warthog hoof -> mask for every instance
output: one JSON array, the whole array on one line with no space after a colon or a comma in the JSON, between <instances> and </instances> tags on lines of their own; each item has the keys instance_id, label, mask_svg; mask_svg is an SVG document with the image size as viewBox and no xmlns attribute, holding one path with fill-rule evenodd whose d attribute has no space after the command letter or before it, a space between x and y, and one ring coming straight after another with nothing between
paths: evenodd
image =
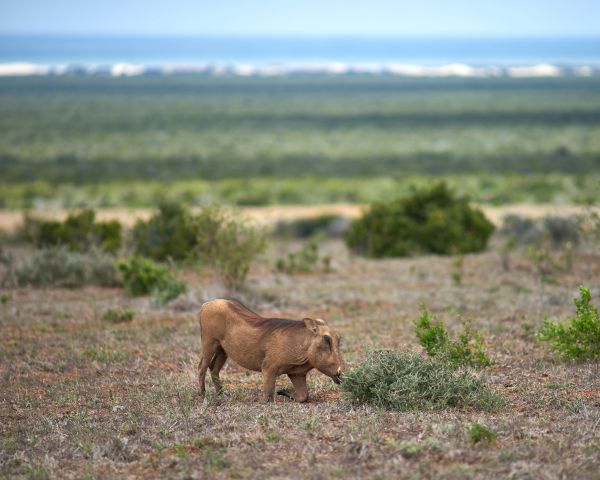
<instances>
[{"instance_id":1,"label":"warthog hoof","mask_svg":"<svg viewBox=\"0 0 600 480\"><path fill-rule=\"evenodd\" d=\"M281 389L276 391L277 394L288 398L293 399L293 397L291 393L287 390L285 389Z\"/></svg>"}]
</instances>

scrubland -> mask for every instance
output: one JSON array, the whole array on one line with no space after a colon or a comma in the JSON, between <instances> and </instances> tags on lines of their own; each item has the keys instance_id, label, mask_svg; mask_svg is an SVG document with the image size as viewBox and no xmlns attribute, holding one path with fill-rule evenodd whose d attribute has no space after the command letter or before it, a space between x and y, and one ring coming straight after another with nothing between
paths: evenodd
<instances>
[{"instance_id":1,"label":"scrubland","mask_svg":"<svg viewBox=\"0 0 600 480\"><path fill-rule=\"evenodd\" d=\"M598 210L600 173L600 79L567 77L552 79L409 79L383 75L293 76L279 78L188 76L119 78L77 76L0 79L0 457L0 478L505 478L600 478L600 364L595 353L579 363L559 356L537 335L548 322L573 317L580 285L588 286L593 304L600 304L600 259ZM196 368L200 354L198 311L203 301L232 295L265 316L324 318L342 334L341 350L350 366L365 366L373 350L392 349L419 366L426 355L415 332L415 320L426 311L446 324L447 339L459 339L465 320L479 334L475 358L487 360L473 373L501 399L493 408L421 408L397 395L391 406L410 405L406 412L354 401L329 379L316 372L309 374L310 403L296 404L281 396L272 404L261 403L261 376L229 362L221 373L226 392L217 397L210 385L206 403L197 399ZM430 230L394 253L419 257L369 259L351 254L340 236L367 203L408 195L413 186L429 186L442 177L458 194L467 194L499 228L506 213L520 215L478 244L479 253L432 255L422 251L428 236L442 237L460 223L440 208L419 208L411 215L431 214ZM259 227L207 215L215 205L242 205L242 215L258 220ZM165 197L186 212L147 222ZM401 212L382 222L392 239L415 223L396 222ZM62 223L72 208L99 207L96 217L85 211ZM30 232L19 231L23 210L30 210ZM597 225L588 239L576 230L582 226ZM453 340L458 364L465 346ZM468 252L455 245L437 252ZM287 378L280 378L277 387L290 387ZM35 216L58 220L36 223ZM294 223L294 217L320 217ZM532 222L526 217L554 217ZM357 232L368 237L373 228Z\"/></svg>"},{"instance_id":2,"label":"scrubland","mask_svg":"<svg viewBox=\"0 0 600 480\"><path fill-rule=\"evenodd\" d=\"M340 240L320 240L319 253L331 257L330 269L290 274L276 271L275 260L304 244L297 240L271 240L266 254L252 268L243 291L236 296L261 314L297 318L309 315L324 318L343 334L342 351L351 366L362 362L370 349L386 348L422 352L412 326L423 305L446 322L452 332L460 327L459 318L467 319L484 335L487 352L493 363L479 373L486 384L506 397L506 405L492 412L471 409L413 410L404 413L351 403L329 379L316 372L309 375L310 403L299 405L279 396L272 405L260 401L260 374L247 372L229 361L222 373L226 392L220 397L211 394L205 404L197 401L196 368L199 352L198 308L204 300L229 294L212 271L181 267L179 277L188 283L188 292L162 307L147 297L128 297L121 288L4 288L1 293L1 421L0 470L5 477L54 478L115 478L130 477L209 478L490 478L597 478L600 467L600 367L597 361L578 363L564 361L535 338L546 316L554 321L574 314L573 300L581 283L589 286L596 306L600 295L600 259L597 248L578 248L569 267L543 274L526 250L507 250L498 234L484 253L464 255L460 263L453 256L422 256L418 258L371 260L350 255ZM31 255L31 248L16 244L5 248L19 259ZM289 387L288 379L281 377L277 387Z\"/></svg>"}]
</instances>

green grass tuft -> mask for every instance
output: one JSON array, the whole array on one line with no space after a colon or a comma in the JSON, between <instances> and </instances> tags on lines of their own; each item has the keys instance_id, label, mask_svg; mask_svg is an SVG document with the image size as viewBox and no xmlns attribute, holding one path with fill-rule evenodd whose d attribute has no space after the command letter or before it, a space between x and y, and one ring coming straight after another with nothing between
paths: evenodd
<instances>
[{"instance_id":1,"label":"green grass tuft","mask_svg":"<svg viewBox=\"0 0 600 480\"><path fill-rule=\"evenodd\" d=\"M115 309L109 308L104 313L102 316L102 320L111 323L124 323L132 321L135 315L133 311L129 310L125 310L118 308Z\"/></svg>"},{"instance_id":2,"label":"green grass tuft","mask_svg":"<svg viewBox=\"0 0 600 480\"><path fill-rule=\"evenodd\" d=\"M485 443L489 444L493 442L497 437L497 433L491 430L485 426L478 423L472 423L467 429L468 434L470 440L473 445L481 443Z\"/></svg>"}]
</instances>

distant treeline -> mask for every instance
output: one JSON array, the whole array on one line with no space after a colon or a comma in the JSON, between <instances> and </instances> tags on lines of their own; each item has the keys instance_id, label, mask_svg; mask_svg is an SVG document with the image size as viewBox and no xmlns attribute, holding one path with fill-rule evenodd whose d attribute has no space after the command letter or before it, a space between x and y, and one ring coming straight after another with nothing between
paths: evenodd
<instances>
[{"instance_id":1,"label":"distant treeline","mask_svg":"<svg viewBox=\"0 0 600 480\"><path fill-rule=\"evenodd\" d=\"M324 199L338 201L370 199L372 185L392 178L404 182L407 176L495 176L534 175L528 183L535 184L548 174L567 174L573 177L560 184L588 183L590 176L600 174L600 77L535 79L491 78L407 78L369 75L262 77L212 77L204 75L123 78L63 76L0 78L0 204L10 205L47 200L53 191L64 199L64 192L79 188L77 196L105 187L111 204L123 195L113 195L121 182L175 185L196 181L193 198L208 190L211 196L241 202L237 192L222 193L241 181L250 181L258 191L268 184L281 193L281 185L287 185L286 194L249 195L257 204L298 198L293 182L298 177L319 179L319 184L331 186ZM566 187L554 193L573 201L573 191ZM489 198L491 189L475 191L475 196ZM203 182L219 180L219 184L197 187ZM328 179L355 183L346 187ZM505 197L503 186L492 197ZM590 200L590 195L580 190L578 196Z\"/></svg>"},{"instance_id":2,"label":"distant treeline","mask_svg":"<svg viewBox=\"0 0 600 480\"><path fill-rule=\"evenodd\" d=\"M440 176L420 175L409 175L396 177L340 178L307 176L283 178L264 177L234 178L213 181L199 180L186 180L172 181L144 180L109 182L82 185L66 184L54 184L44 181L0 184L0 208L62 207L67 208L88 206L99 207L155 207L164 198L188 205L207 205L213 203L224 203L243 206L249 205L349 203L367 203L408 195L413 187L426 186L439 180ZM551 203L596 204L600 202L600 173L575 176L562 174L540 175L518 175L462 174L444 177L452 188L478 202L494 204L527 203Z\"/></svg>"},{"instance_id":3,"label":"distant treeline","mask_svg":"<svg viewBox=\"0 0 600 480\"><path fill-rule=\"evenodd\" d=\"M538 156L484 159L464 158L449 158L444 155L403 157L388 157L352 158L331 160L326 157L300 157L268 158L262 161L250 162L233 158L227 159L189 158L143 159L128 161L117 159L101 159L86 161L70 156L59 157L41 162L0 156L0 176L3 182L27 182L41 180L52 183L95 184L101 182L125 180L156 180L169 181L193 178L209 180L250 177L295 177L308 173L323 177L397 176L419 174L446 175L477 172L509 174L514 173L553 173L584 174L588 172L600 172L600 156L588 157L577 157L558 151L544 158Z\"/></svg>"}]
</instances>

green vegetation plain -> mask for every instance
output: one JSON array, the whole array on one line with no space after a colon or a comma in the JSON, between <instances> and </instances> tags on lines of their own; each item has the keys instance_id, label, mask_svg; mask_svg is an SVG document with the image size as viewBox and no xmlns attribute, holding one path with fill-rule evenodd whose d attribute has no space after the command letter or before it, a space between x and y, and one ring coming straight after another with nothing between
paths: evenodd
<instances>
[{"instance_id":1,"label":"green vegetation plain","mask_svg":"<svg viewBox=\"0 0 600 480\"><path fill-rule=\"evenodd\" d=\"M478 201L497 204L521 202L598 203L600 195L600 77L579 78L517 79L404 78L382 75L255 77L215 77L198 75L115 78L95 76L0 78L0 208L99 206L153 206L164 195L189 204L204 204L216 201L241 205L350 202L367 202L386 199L406 193L411 186L429 183L433 177L445 177L454 188Z\"/></svg>"}]
</instances>

